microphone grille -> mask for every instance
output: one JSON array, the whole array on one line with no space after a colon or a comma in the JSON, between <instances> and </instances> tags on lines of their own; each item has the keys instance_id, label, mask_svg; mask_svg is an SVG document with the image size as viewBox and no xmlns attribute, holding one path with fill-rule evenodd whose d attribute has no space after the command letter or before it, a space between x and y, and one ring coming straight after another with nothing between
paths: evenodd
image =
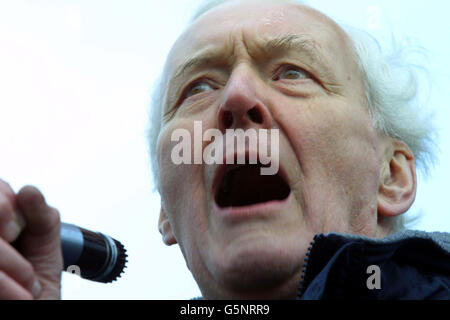
<instances>
[{"instance_id":1,"label":"microphone grille","mask_svg":"<svg viewBox=\"0 0 450 320\"><path fill-rule=\"evenodd\" d=\"M121 242L115 239L112 239L117 249L117 255L116 260L113 267L109 273L104 275L102 278L101 282L107 283L112 282L120 278L126 267L127 260L128 254L127 256L126 250Z\"/></svg>"}]
</instances>

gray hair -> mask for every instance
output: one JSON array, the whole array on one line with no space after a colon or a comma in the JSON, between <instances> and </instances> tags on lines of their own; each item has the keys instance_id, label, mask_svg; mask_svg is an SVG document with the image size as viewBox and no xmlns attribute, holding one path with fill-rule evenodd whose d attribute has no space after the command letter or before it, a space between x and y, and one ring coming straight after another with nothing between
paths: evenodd
<instances>
[{"instance_id":1,"label":"gray hair","mask_svg":"<svg viewBox=\"0 0 450 320\"><path fill-rule=\"evenodd\" d=\"M418 52L416 46L405 43L394 42L392 52L388 53L384 52L377 40L364 31L340 25L350 38L356 60L363 78L366 92L366 102L374 128L386 135L404 142L409 146L415 157L417 167L426 177L435 161L434 142L436 135L430 114L426 111L418 97L418 72L426 69L408 60L410 53ZM149 130L148 133L152 171L156 187L159 191L159 174L156 151L157 139L161 126L162 107L165 103L167 80L164 71L157 82L153 92ZM204 0L200 5L191 19L190 23L194 22L198 17L215 7L230 0ZM392 218L392 231L399 231L405 228L406 219L403 214ZM305 1L297 0L285 0L292 2L305 5ZM164 70L168 67L166 62Z\"/></svg>"}]
</instances>

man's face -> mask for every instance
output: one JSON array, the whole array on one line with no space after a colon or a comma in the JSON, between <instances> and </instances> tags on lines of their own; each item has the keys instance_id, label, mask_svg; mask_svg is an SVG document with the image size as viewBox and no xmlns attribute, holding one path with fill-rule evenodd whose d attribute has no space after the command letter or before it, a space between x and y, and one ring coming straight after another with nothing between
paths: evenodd
<instances>
[{"instance_id":1,"label":"man's face","mask_svg":"<svg viewBox=\"0 0 450 320\"><path fill-rule=\"evenodd\" d=\"M213 9L196 20L177 41L169 57L167 102L164 108L165 115L158 141L158 155L163 215L167 216L171 229L205 297L267 297L267 291L289 296L296 288L307 247L315 234L328 232L357 233L376 236L377 193L380 168L379 141L365 106L363 83L344 32L328 18L311 9L279 1L232 1ZM176 129L187 129L194 138L194 121L202 121L203 132L213 127L223 132L227 129L279 129L279 173L274 181L256 177L244 169L236 171L233 178L226 178L228 166L200 164L175 165L171 158L172 149L178 142L171 142L171 134ZM243 206L237 203L259 192L261 202ZM228 199L219 202L224 180L228 182ZM282 196L269 194L287 186L288 193ZM202 142L203 149L211 142ZM264 185L272 183L275 189Z\"/></svg>"}]
</instances>

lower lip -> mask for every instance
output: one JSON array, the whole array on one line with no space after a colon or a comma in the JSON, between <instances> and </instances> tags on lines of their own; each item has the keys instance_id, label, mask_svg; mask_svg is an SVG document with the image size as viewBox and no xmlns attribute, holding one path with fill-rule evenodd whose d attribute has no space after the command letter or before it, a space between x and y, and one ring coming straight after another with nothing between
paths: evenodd
<instances>
[{"instance_id":1,"label":"lower lip","mask_svg":"<svg viewBox=\"0 0 450 320\"><path fill-rule=\"evenodd\" d=\"M283 200L279 201L272 201L248 206L236 207L219 207L214 200L214 210L218 215L224 219L232 221L237 221L263 216L273 216L280 211L287 205L290 200L292 196L292 191L287 198Z\"/></svg>"}]
</instances>

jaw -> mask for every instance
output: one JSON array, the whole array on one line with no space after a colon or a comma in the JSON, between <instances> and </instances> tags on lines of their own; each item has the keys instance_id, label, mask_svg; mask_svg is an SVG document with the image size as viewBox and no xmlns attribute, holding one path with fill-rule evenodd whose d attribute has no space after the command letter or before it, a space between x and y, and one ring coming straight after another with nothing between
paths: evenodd
<instances>
[{"instance_id":1,"label":"jaw","mask_svg":"<svg viewBox=\"0 0 450 320\"><path fill-rule=\"evenodd\" d=\"M302 237L300 232L295 234L288 230L289 234L277 235L265 232L262 225L256 225L254 229L249 229L246 233L240 232L234 237L225 243L216 238L209 251L197 260L196 268L191 270L198 275L197 279L205 297L235 299L287 299L294 298L299 285L301 271L304 257L310 240L304 233Z\"/></svg>"}]
</instances>

